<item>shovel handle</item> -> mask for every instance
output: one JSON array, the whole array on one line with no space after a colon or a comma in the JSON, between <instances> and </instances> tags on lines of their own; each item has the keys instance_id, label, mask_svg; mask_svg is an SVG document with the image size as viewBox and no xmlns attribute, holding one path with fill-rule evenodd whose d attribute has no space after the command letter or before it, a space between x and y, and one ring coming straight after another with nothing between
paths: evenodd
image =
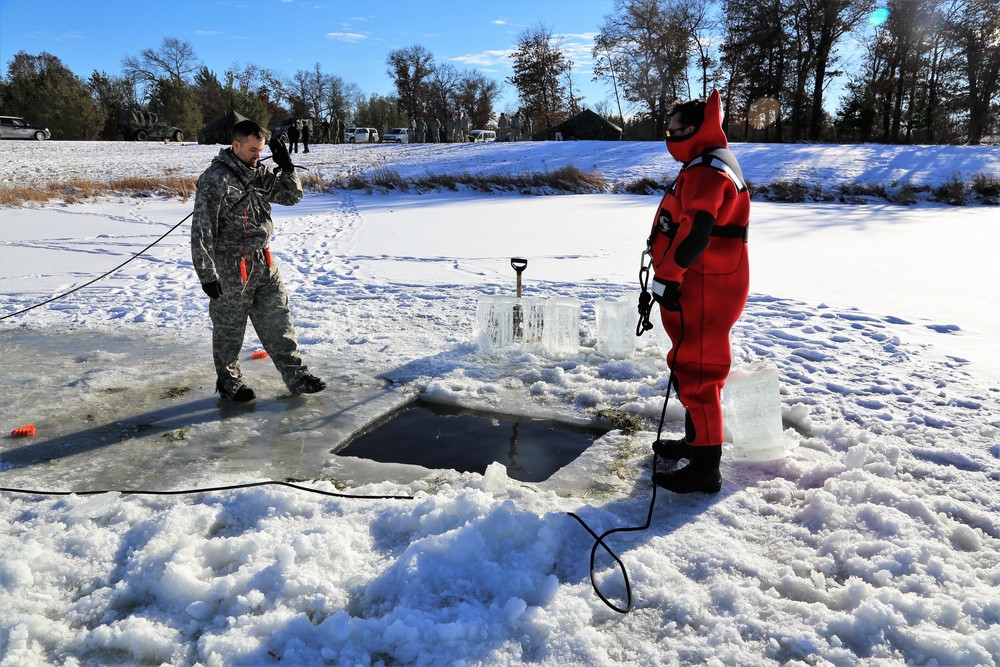
<instances>
[{"instance_id":1,"label":"shovel handle","mask_svg":"<svg viewBox=\"0 0 1000 667\"><path fill-rule=\"evenodd\" d=\"M527 259L514 257L516 258L511 258L511 265L516 272L517 277L516 286L517 286L516 293L517 297L521 298L521 275L527 265Z\"/></svg>"}]
</instances>

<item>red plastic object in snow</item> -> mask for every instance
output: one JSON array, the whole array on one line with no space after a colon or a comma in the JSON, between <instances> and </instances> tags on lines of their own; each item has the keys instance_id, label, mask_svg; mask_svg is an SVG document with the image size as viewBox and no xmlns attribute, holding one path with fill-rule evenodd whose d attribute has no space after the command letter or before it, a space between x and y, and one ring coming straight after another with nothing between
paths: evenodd
<instances>
[{"instance_id":1,"label":"red plastic object in snow","mask_svg":"<svg viewBox=\"0 0 1000 667\"><path fill-rule=\"evenodd\" d=\"M13 429L11 432L11 437L27 437L32 436L36 434L36 429L33 423L28 425Z\"/></svg>"}]
</instances>

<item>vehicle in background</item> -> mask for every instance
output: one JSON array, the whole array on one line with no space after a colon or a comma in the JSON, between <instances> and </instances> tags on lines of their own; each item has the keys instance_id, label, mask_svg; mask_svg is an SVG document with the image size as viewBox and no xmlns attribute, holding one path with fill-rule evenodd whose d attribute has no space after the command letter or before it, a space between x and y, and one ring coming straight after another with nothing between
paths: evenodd
<instances>
[{"instance_id":1,"label":"vehicle in background","mask_svg":"<svg viewBox=\"0 0 1000 667\"><path fill-rule=\"evenodd\" d=\"M382 142L387 143L409 143L408 128L392 128L382 137Z\"/></svg>"},{"instance_id":2,"label":"vehicle in background","mask_svg":"<svg viewBox=\"0 0 1000 667\"><path fill-rule=\"evenodd\" d=\"M478 129L470 131L469 142L492 142L496 140L496 132L491 130L485 130Z\"/></svg>"},{"instance_id":3,"label":"vehicle in background","mask_svg":"<svg viewBox=\"0 0 1000 667\"><path fill-rule=\"evenodd\" d=\"M48 128L33 125L28 123L21 117L9 116L0 116L0 138L5 139L22 139L45 140L51 138L51 133Z\"/></svg>"},{"instance_id":4,"label":"vehicle in background","mask_svg":"<svg viewBox=\"0 0 1000 667\"><path fill-rule=\"evenodd\" d=\"M180 127L171 126L154 112L134 110L130 111L120 110L118 114L118 129L126 141L167 140L179 142L184 141L184 134Z\"/></svg>"},{"instance_id":5,"label":"vehicle in background","mask_svg":"<svg viewBox=\"0 0 1000 667\"><path fill-rule=\"evenodd\" d=\"M357 127L359 128L349 128L345 134L345 138L348 143L378 143L379 139L379 132L374 128Z\"/></svg>"}]
</instances>

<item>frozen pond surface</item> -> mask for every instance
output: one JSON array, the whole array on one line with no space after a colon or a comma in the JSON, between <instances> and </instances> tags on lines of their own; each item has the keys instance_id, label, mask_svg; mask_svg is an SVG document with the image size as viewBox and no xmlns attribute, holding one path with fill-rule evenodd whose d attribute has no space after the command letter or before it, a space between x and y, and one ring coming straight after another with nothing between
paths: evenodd
<instances>
[{"instance_id":1,"label":"frozen pond surface","mask_svg":"<svg viewBox=\"0 0 1000 667\"><path fill-rule=\"evenodd\" d=\"M54 491L169 490L205 487L222 477L247 481L332 479L351 487L381 481L408 483L433 474L432 467L467 469L449 464L448 453L414 451L394 457L384 449L370 459L331 453L375 422L412 402L421 387L407 384L412 377L405 367L375 377L320 361L311 363L313 370L328 380L329 388L318 395L294 397L287 393L269 360L251 360L251 346L245 346L242 360L246 381L257 390L257 401L237 405L216 396L209 341L163 332L145 332L140 336L103 332L19 328L0 332L0 341L6 353L5 372L0 383L0 411L37 427L37 435L26 439L4 437L0 457L0 487ZM599 435L579 423L560 430L550 421L529 445L543 460L528 482L547 479L555 469L571 462ZM572 443L572 455L545 457L538 438L553 437L560 443L568 436L582 441ZM513 465L501 452L486 451L472 457L477 468L483 456ZM435 445L452 451L457 445L454 441ZM521 428L531 438L530 417ZM426 445L426 437L419 437L416 446Z\"/></svg>"},{"instance_id":2,"label":"frozen pond surface","mask_svg":"<svg viewBox=\"0 0 1000 667\"><path fill-rule=\"evenodd\" d=\"M342 369L314 367L330 381L328 391L309 397L290 397L268 360L250 361L250 351L245 349L245 375L260 397L248 406L221 400L215 393L210 343L157 332L134 337L106 332L11 330L0 333L6 357L0 404L4 413L35 424L39 434L29 439L4 439L2 454L4 486L64 487L65 480L75 480L70 490L187 488L218 474L238 473L272 479L365 476L358 466L340 466L330 450L377 415L410 399L403 390L394 390L388 380L344 373Z\"/></svg>"}]
</instances>

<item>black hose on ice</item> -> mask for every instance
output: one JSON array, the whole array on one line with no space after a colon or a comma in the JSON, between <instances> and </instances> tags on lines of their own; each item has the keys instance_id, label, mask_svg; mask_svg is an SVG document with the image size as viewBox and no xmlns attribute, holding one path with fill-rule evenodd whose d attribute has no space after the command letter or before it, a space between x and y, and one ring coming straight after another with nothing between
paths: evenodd
<instances>
[{"instance_id":1,"label":"black hose on ice","mask_svg":"<svg viewBox=\"0 0 1000 667\"><path fill-rule=\"evenodd\" d=\"M623 532L637 532L646 530L650 527L656 498L657 488L654 482L646 521L642 526L616 528L608 530L599 535L581 518L577 514L570 512L569 515L578 521L594 538L595 542L591 550L590 561L590 578L593 589L600 599L611 609L622 614L627 614L633 609L633 603L631 586L625 565L619 557L604 541L610 535ZM603 548L616 562L622 573L624 581L626 600L626 607L617 606L605 596L599 588L595 578L595 565L596 553L599 546ZM680 335L673 351L673 358L670 364L670 373L662 410L657 431L657 441L661 436L671 389L675 382L674 369L676 365L677 354L684 337L684 323L683 312L678 303L680 322ZM656 475L656 456L655 452L652 457L652 478Z\"/></svg>"},{"instance_id":2,"label":"black hose on ice","mask_svg":"<svg viewBox=\"0 0 1000 667\"><path fill-rule=\"evenodd\" d=\"M331 497L380 500L413 500L414 496L374 495L356 495L325 491L289 482L270 480L206 488L163 491L139 490L118 490L114 489L81 491L46 491L0 487L0 492L50 496L62 496L77 495L81 496L98 495L115 492L125 495L156 495L160 496L183 495L245 489L270 485L282 486L299 490Z\"/></svg>"},{"instance_id":3,"label":"black hose on ice","mask_svg":"<svg viewBox=\"0 0 1000 667\"><path fill-rule=\"evenodd\" d=\"M6 315L0 316L0 321L19 315L34 309L48 304L65 297L99 281L110 275L136 259L141 255L160 242L168 235L178 228L193 215L193 211L153 242L124 262L103 274L62 294L20 310Z\"/></svg>"}]
</instances>

